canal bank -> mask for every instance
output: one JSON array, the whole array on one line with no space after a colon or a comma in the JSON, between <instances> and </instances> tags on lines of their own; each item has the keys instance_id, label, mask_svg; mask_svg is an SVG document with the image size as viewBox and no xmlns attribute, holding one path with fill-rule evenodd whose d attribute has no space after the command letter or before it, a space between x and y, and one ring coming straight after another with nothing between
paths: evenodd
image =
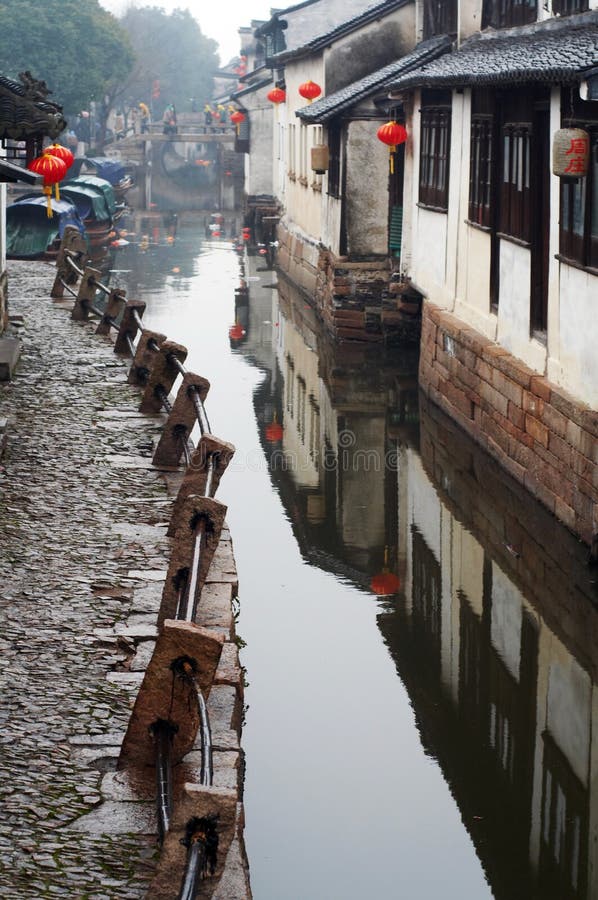
<instances>
[{"instance_id":1,"label":"canal bank","mask_svg":"<svg viewBox=\"0 0 598 900\"><path fill-rule=\"evenodd\" d=\"M3 703L4 736L16 746L14 754L4 754L3 792L7 814L2 842L3 887L14 897L50 895L177 897L188 852L178 839L185 836L189 822L218 813L218 849L208 866L213 877L204 882L196 896L250 897L242 835L242 761L239 740L242 712L242 681L235 638L233 601L237 580L230 535L225 527L208 548L198 613L163 622L164 596L175 565L185 562L183 518L202 498L190 497L173 518L181 477L168 466L153 466L154 448L165 431L166 417L153 411L139 413L139 389L131 383L130 362L114 354L113 342L97 335L95 325L72 319L73 300L50 300L54 268L43 264L11 264L13 313L22 333L23 361L15 380L3 389L2 408L11 416L2 476L2 565ZM171 766L156 779L159 738L151 735L159 723L169 726ZM192 702L202 690L209 719L199 730ZM173 782L164 800L156 805L156 783ZM179 658L192 667L192 675L179 677L173 667ZM212 499L201 502L214 512L219 505ZM167 830L160 853L157 832Z\"/></svg>"}]
</instances>

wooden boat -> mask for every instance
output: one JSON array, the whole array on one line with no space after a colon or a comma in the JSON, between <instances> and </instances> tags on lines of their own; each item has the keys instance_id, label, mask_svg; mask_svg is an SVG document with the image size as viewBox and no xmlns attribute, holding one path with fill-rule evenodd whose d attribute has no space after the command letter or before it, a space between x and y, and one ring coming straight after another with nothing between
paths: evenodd
<instances>
[{"instance_id":1,"label":"wooden boat","mask_svg":"<svg viewBox=\"0 0 598 900\"><path fill-rule=\"evenodd\" d=\"M60 189L61 195L72 202L76 207L85 227L90 247L95 248L107 243L114 229L115 224L125 211L125 206L116 202L113 189L109 182L90 174L83 174L63 182Z\"/></svg>"},{"instance_id":2,"label":"wooden boat","mask_svg":"<svg viewBox=\"0 0 598 900\"><path fill-rule=\"evenodd\" d=\"M136 183L121 161L108 157L84 157L75 159L72 169L73 174L77 176L91 174L108 181L111 185L117 202L122 202L128 190Z\"/></svg>"},{"instance_id":3,"label":"wooden boat","mask_svg":"<svg viewBox=\"0 0 598 900\"><path fill-rule=\"evenodd\" d=\"M23 197L6 207L6 256L11 259L43 259L52 260L56 258L62 236L67 225L74 225L85 235L85 227L74 204L67 199L51 200L53 215L48 218L46 197L38 194L31 194Z\"/></svg>"}]
</instances>

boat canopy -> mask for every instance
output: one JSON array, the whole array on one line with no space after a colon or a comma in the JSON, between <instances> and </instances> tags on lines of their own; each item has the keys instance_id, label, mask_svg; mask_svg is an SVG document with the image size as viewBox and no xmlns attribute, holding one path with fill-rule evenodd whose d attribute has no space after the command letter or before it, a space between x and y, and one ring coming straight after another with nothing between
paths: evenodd
<instances>
[{"instance_id":1,"label":"boat canopy","mask_svg":"<svg viewBox=\"0 0 598 900\"><path fill-rule=\"evenodd\" d=\"M117 206L112 186L105 180L92 175L85 174L61 183L61 192L75 203L83 219L91 217L101 221L111 219L117 211Z\"/></svg>"},{"instance_id":2,"label":"boat canopy","mask_svg":"<svg viewBox=\"0 0 598 900\"><path fill-rule=\"evenodd\" d=\"M50 244L58 237L62 237L65 229L69 225L75 226L85 236L85 228L75 206L66 199L51 200L53 216L48 218L46 196L36 196L24 197L6 207L6 253L9 258L31 259L40 258L47 250Z\"/></svg>"}]
</instances>

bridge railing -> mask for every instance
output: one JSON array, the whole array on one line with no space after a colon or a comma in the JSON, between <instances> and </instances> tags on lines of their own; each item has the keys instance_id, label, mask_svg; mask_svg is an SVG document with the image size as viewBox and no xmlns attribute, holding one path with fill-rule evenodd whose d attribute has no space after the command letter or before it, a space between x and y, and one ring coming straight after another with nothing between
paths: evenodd
<instances>
[{"instance_id":1,"label":"bridge railing","mask_svg":"<svg viewBox=\"0 0 598 900\"><path fill-rule=\"evenodd\" d=\"M184 472L173 507L168 533L174 540L158 616L159 636L140 688L120 752L119 768L142 768L150 763L155 766L158 836L161 844L169 837L173 813L173 766L192 749L199 730L201 737L202 759L200 782L195 793L187 791L184 836L180 841L187 849L187 860L178 897L194 897L198 879L221 872L235 826L230 814L231 793L212 789L212 740L206 698L213 684L224 642L222 634L197 624L202 591L223 530L227 507L214 498L218 485L234 453L234 446L212 434L204 403L210 387L209 380L186 369L187 348L144 326L145 302L127 299L125 291L103 285L100 272L88 265L84 242L76 229L68 227L65 232L58 258L52 297L64 299L65 292L73 298L72 319L83 322L98 319L96 333L112 336L115 352L131 359L127 381L142 390L139 412L166 414L163 429L154 451L152 463L163 470ZM200 434L196 445L191 438L194 431Z\"/></svg>"}]
</instances>

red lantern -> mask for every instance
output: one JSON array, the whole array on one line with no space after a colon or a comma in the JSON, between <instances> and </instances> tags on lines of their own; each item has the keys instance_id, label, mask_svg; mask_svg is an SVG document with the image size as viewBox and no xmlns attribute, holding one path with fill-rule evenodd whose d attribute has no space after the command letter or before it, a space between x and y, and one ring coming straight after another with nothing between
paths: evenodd
<instances>
[{"instance_id":1,"label":"red lantern","mask_svg":"<svg viewBox=\"0 0 598 900\"><path fill-rule=\"evenodd\" d=\"M407 134L406 129L395 121L390 121L379 128L377 132L378 139L389 146L390 169L390 173L394 174L394 154L396 150L396 146L403 143L407 140Z\"/></svg>"},{"instance_id":2,"label":"red lantern","mask_svg":"<svg viewBox=\"0 0 598 900\"><path fill-rule=\"evenodd\" d=\"M71 167L74 161L74 154L66 147L56 143L49 146L45 149L45 153L49 153L64 161L67 167L67 169Z\"/></svg>"},{"instance_id":3,"label":"red lantern","mask_svg":"<svg viewBox=\"0 0 598 900\"><path fill-rule=\"evenodd\" d=\"M280 88L276 87L269 91L267 95L267 99L271 102L277 105L286 101L286 92Z\"/></svg>"},{"instance_id":4,"label":"red lantern","mask_svg":"<svg viewBox=\"0 0 598 900\"><path fill-rule=\"evenodd\" d=\"M384 571L372 577L371 584L371 588L372 592L379 596L386 596L396 594L400 588L400 579L393 572L384 572Z\"/></svg>"},{"instance_id":5,"label":"red lantern","mask_svg":"<svg viewBox=\"0 0 598 900\"><path fill-rule=\"evenodd\" d=\"M230 340L235 341L239 341L245 336L245 331L241 324L237 323L229 328L229 336Z\"/></svg>"},{"instance_id":6,"label":"red lantern","mask_svg":"<svg viewBox=\"0 0 598 900\"><path fill-rule=\"evenodd\" d=\"M284 432L282 425L277 422L277 415L275 411L274 413L272 422L267 425L265 431L266 440L271 443L275 443L282 440Z\"/></svg>"},{"instance_id":7,"label":"red lantern","mask_svg":"<svg viewBox=\"0 0 598 900\"><path fill-rule=\"evenodd\" d=\"M237 135L239 134L239 129L240 125L245 119L245 114L239 110L234 111L236 112L231 113L230 118L231 122L235 123Z\"/></svg>"},{"instance_id":8,"label":"red lantern","mask_svg":"<svg viewBox=\"0 0 598 900\"><path fill-rule=\"evenodd\" d=\"M39 157L33 159L28 168L32 171L43 176L43 192L47 198L47 216L52 218L53 214L51 202L52 190L52 185L56 185L65 177L67 170L67 166L65 161L50 153L45 152ZM57 200L59 198L57 189Z\"/></svg>"},{"instance_id":9,"label":"red lantern","mask_svg":"<svg viewBox=\"0 0 598 900\"><path fill-rule=\"evenodd\" d=\"M386 596L396 594L400 589L401 584L398 576L389 570L388 563L388 547L386 547L384 554L384 564L381 572L372 577L370 585L372 592L380 596Z\"/></svg>"},{"instance_id":10,"label":"red lantern","mask_svg":"<svg viewBox=\"0 0 598 900\"><path fill-rule=\"evenodd\" d=\"M321 87L316 83L310 80L301 84L298 89L300 95L310 103L321 94Z\"/></svg>"}]
</instances>

